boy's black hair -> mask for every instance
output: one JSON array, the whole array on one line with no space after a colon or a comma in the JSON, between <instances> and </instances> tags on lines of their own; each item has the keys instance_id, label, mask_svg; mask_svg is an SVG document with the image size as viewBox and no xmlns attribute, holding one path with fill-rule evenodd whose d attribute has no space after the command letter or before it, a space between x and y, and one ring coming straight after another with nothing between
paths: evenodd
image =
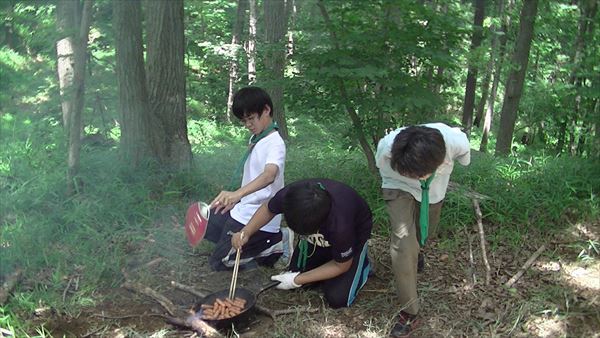
<instances>
[{"instance_id":1,"label":"boy's black hair","mask_svg":"<svg viewBox=\"0 0 600 338\"><path fill-rule=\"evenodd\" d=\"M271 98L266 91L259 87L250 86L241 89L236 92L233 98L232 110L235 116L240 119L252 114L257 113L261 115L266 104L270 109L270 116L273 116L273 106Z\"/></svg>"},{"instance_id":2,"label":"boy's black hair","mask_svg":"<svg viewBox=\"0 0 600 338\"><path fill-rule=\"evenodd\" d=\"M300 181L291 183L283 200L282 209L284 216L289 227L295 232L301 235L308 235L317 233L320 227L326 220L329 214L331 207L331 198L329 194L321 183L312 181Z\"/></svg>"},{"instance_id":3,"label":"boy's black hair","mask_svg":"<svg viewBox=\"0 0 600 338\"><path fill-rule=\"evenodd\" d=\"M391 167L402 175L413 178L419 178L434 173L437 168L443 163L445 157L446 151L444 139L440 131L436 129L423 126L410 126L398 133L394 140L391 151Z\"/></svg>"}]
</instances>

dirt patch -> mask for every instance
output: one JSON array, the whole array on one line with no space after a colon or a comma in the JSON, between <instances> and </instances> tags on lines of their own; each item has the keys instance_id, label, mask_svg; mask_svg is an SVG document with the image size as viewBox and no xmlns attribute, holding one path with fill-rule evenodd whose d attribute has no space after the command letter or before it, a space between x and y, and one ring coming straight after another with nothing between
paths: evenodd
<instances>
[{"instance_id":1,"label":"dirt patch","mask_svg":"<svg viewBox=\"0 0 600 338\"><path fill-rule=\"evenodd\" d=\"M597 336L600 331L600 303L597 290L600 271L599 263L589 264L577 259L580 248L564 242L572 239L562 237L546 240L547 250L510 290L502 286L539 247L533 241L517 250L498 246L488 256L492 270L491 285L485 286L483 265L477 240L473 241L472 253L477 281L473 284L467 241L455 238L455 247L449 247L446 242L432 241L426 250L426 269L419 277L419 293L422 300L420 324L413 337L450 336L520 336L524 337L577 336ZM289 313L271 318L260 312L254 313L248 327L235 328L240 337L386 337L400 308L396 302L393 286L387 238L375 236L371 241L370 254L376 270L350 308L334 310L326 306L319 289L287 291L271 289L260 295L257 304L272 311L297 309ZM191 332L177 329L163 321L164 309L150 298L119 288L100 291L96 298L104 300L74 316L51 312L36 319L56 337L66 336L89 337L141 336L176 337L190 336ZM176 305L178 314L183 318L200 298L172 287L171 281L176 281L206 292L229 288L231 272L211 272L207 264L207 253L201 250L196 252L179 250L179 261L163 258L148 266L142 264L132 268L129 278L140 282L166 296ZM269 277L278 270L258 268L240 272L238 285L256 291L269 282ZM577 284L583 277L587 284Z\"/></svg>"}]
</instances>

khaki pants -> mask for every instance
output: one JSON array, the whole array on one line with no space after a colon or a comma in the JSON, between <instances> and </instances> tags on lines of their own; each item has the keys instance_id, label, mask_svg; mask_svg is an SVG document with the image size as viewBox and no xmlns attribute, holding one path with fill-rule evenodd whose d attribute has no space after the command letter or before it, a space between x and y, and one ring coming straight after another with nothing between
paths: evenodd
<instances>
[{"instance_id":1,"label":"khaki pants","mask_svg":"<svg viewBox=\"0 0 600 338\"><path fill-rule=\"evenodd\" d=\"M419 310L419 301L417 293L417 267L418 255L420 250L418 240L420 236L419 224L420 204L411 194L401 190L384 188L382 191L391 223L391 244L390 249L396 289L403 311L416 315ZM443 201L435 204L430 204L429 211L429 239L434 238L437 232Z\"/></svg>"}]
</instances>

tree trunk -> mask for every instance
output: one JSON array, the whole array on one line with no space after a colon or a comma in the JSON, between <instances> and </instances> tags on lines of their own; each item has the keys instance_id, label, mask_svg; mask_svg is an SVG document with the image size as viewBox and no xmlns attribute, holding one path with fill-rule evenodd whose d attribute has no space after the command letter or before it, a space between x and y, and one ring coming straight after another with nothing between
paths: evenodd
<instances>
[{"instance_id":1,"label":"tree trunk","mask_svg":"<svg viewBox=\"0 0 600 338\"><path fill-rule=\"evenodd\" d=\"M256 25L257 19L256 0L248 0L249 6L249 27L248 46L247 50L248 68L248 84L251 85L256 82L256 36L257 32Z\"/></svg>"},{"instance_id":2,"label":"tree trunk","mask_svg":"<svg viewBox=\"0 0 600 338\"><path fill-rule=\"evenodd\" d=\"M285 8L285 1L281 0L264 0L264 12L266 52L264 57L265 67L268 70L265 83L267 91L269 92L273 102L273 116L279 127L279 132L284 140L288 140L288 135L287 126L285 116L284 91L284 72L286 57L286 43L285 38L287 31L287 18Z\"/></svg>"},{"instance_id":3,"label":"tree trunk","mask_svg":"<svg viewBox=\"0 0 600 338\"><path fill-rule=\"evenodd\" d=\"M290 29L288 29L287 40L287 47L286 58L288 59L292 57L294 53L294 38L293 33L298 9L297 7L296 0L286 0L286 16L288 17L289 25Z\"/></svg>"},{"instance_id":4,"label":"tree trunk","mask_svg":"<svg viewBox=\"0 0 600 338\"><path fill-rule=\"evenodd\" d=\"M338 86L340 92L341 100L351 120L362 150L366 157L369 169L373 174L377 174L377 168L375 163L375 159L372 148L370 146L365 136L361 120L353 106L350 104L351 100L347 93L344 81L340 78L337 78ZM340 49L338 40L327 11L322 0L318 0L317 4L328 28L334 47L338 50Z\"/></svg>"},{"instance_id":5,"label":"tree trunk","mask_svg":"<svg viewBox=\"0 0 600 338\"><path fill-rule=\"evenodd\" d=\"M68 134L69 131L69 123L73 104L72 97L74 70L74 36L76 33L76 22L78 3L72 0L59 0L56 5L57 21L57 30L59 34L59 38L56 43L57 63L57 71L62 114L63 127Z\"/></svg>"},{"instance_id":6,"label":"tree trunk","mask_svg":"<svg viewBox=\"0 0 600 338\"><path fill-rule=\"evenodd\" d=\"M506 84L505 92L501 116L499 133L495 151L496 155L507 155L511 149L512 138L520 99L522 94L524 81L529 57L529 53L533 36L535 19L537 12L538 0L525 0L520 16L520 28L512 61L514 67L510 72Z\"/></svg>"},{"instance_id":7,"label":"tree trunk","mask_svg":"<svg viewBox=\"0 0 600 338\"><path fill-rule=\"evenodd\" d=\"M475 60L470 60L468 68L468 75L467 75L463 109L462 124L468 136L472 127L473 119L473 114L478 68ZM470 49L471 58L474 56L475 52L481 44L483 33L483 23L485 7L485 0L474 0L475 11L472 40Z\"/></svg>"},{"instance_id":8,"label":"tree trunk","mask_svg":"<svg viewBox=\"0 0 600 338\"><path fill-rule=\"evenodd\" d=\"M152 136L159 142L163 142L163 146L155 150L159 155L160 163L176 170L187 169L191 167L192 154L190 145L187 135L185 74L184 55L184 31L183 20L184 13L183 0L172 0L168 1L150 0L147 4L147 75L150 110L160 122L160 126L153 128Z\"/></svg>"},{"instance_id":9,"label":"tree trunk","mask_svg":"<svg viewBox=\"0 0 600 338\"><path fill-rule=\"evenodd\" d=\"M61 39L57 43L57 71L59 82L64 129L67 136L68 142L66 195L71 196L82 190L82 183L78 176L79 172L82 122L82 113L84 105L85 83L85 74L87 46L92 8L92 0L85 0L82 8L79 1L58 1L57 6L57 28L61 35Z\"/></svg>"},{"instance_id":10,"label":"tree trunk","mask_svg":"<svg viewBox=\"0 0 600 338\"><path fill-rule=\"evenodd\" d=\"M498 16L503 22L500 28L501 34L499 40L500 44L497 49L492 46L492 51L491 62L494 64L493 69L493 75L492 86L489 97L485 100L486 104L485 114L483 119L482 138L480 145L480 152L486 152L491 127L491 123L493 119L494 107L496 100L504 59L507 38L508 28L510 25L510 16L504 16L504 0L499 0L498 5Z\"/></svg>"},{"instance_id":11,"label":"tree trunk","mask_svg":"<svg viewBox=\"0 0 600 338\"><path fill-rule=\"evenodd\" d=\"M474 126L480 127L481 122L486 105L490 88L488 86L494 72L494 66L499 62L498 57L498 32L502 29L497 25L493 25L490 30L490 37L491 41L490 46L490 57L487 64L485 76L481 86L481 97L478 105L474 122ZM497 4L496 13L497 17L502 20L504 11L504 0L498 0Z\"/></svg>"},{"instance_id":12,"label":"tree trunk","mask_svg":"<svg viewBox=\"0 0 600 338\"><path fill-rule=\"evenodd\" d=\"M241 46L240 42L243 29L243 22L244 22L247 0L237 0L237 10L234 25L231 44L232 52L230 63L229 81L226 118L227 122L231 122L234 117L232 112L233 98L235 91L235 83L237 82L238 74L238 57Z\"/></svg>"},{"instance_id":13,"label":"tree trunk","mask_svg":"<svg viewBox=\"0 0 600 338\"><path fill-rule=\"evenodd\" d=\"M577 147L581 142L576 141L577 136L581 140L586 137L583 133L577 133L577 121L586 113L581 111L582 101L581 89L585 81L585 77L579 74L583 57L586 53L587 41L592 41L592 36L588 36L593 32L593 25L597 7L597 0L582 0L579 5L580 9L580 15L577 36L575 40L571 57L571 63L573 67L570 78L570 83L575 89L575 93L573 111L567 114L567 119L571 121L569 131L569 151L572 156L576 155L578 151Z\"/></svg>"},{"instance_id":14,"label":"tree trunk","mask_svg":"<svg viewBox=\"0 0 600 338\"><path fill-rule=\"evenodd\" d=\"M158 159L158 153L153 154L152 150L161 146L159 145L151 145L154 139L150 137L151 127L159 124L156 119L149 111L146 76L144 66L142 31L142 19L141 2L136 0L128 1L113 1L113 12L116 53L116 72L118 85L119 109L121 117L120 126L121 131L120 146L122 159L134 169L147 159L152 158Z\"/></svg>"}]
</instances>

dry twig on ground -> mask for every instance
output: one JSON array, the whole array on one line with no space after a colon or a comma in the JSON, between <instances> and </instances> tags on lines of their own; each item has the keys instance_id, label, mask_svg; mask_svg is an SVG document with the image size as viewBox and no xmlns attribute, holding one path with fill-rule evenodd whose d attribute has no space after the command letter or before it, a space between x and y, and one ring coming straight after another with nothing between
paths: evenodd
<instances>
[{"instance_id":1,"label":"dry twig on ground","mask_svg":"<svg viewBox=\"0 0 600 338\"><path fill-rule=\"evenodd\" d=\"M190 286L179 283L175 281L171 281L171 285L176 288L181 290L199 297L202 298L206 297L209 294L196 289Z\"/></svg>"},{"instance_id":2,"label":"dry twig on ground","mask_svg":"<svg viewBox=\"0 0 600 338\"><path fill-rule=\"evenodd\" d=\"M482 255L486 270L486 285L490 285L491 275L491 269L488 261L486 248L486 244L485 235L482 222L482 215L478 200L473 198L473 204L477 220L478 230L480 238Z\"/></svg>"},{"instance_id":3,"label":"dry twig on ground","mask_svg":"<svg viewBox=\"0 0 600 338\"><path fill-rule=\"evenodd\" d=\"M518 281L520 278L526 271L535 261L539 256L545 249L545 245L540 246L538 249L525 263L513 277L504 284L505 287L508 288L512 287L514 283Z\"/></svg>"},{"instance_id":4,"label":"dry twig on ground","mask_svg":"<svg viewBox=\"0 0 600 338\"><path fill-rule=\"evenodd\" d=\"M473 287L476 283L477 285L477 280L475 271L474 258L472 247L473 237L468 232L466 226L464 226L465 237L466 236L468 240L469 254L469 268L472 279L472 285Z\"/></svg>"},{"instance_id":5,"label":"dry twig on ground","mask_svg":"<svg viewBox=\"0 0 600 338\"><path fill-rule=\"evenodd\" d=\"M167 298L161 294L154 290L139 283L130 281L127 281L121 286L132 291L140 293L145 295L151 298L160 304L170 315L175 316L175 305Z\"/></svg>"}]
</instances>

